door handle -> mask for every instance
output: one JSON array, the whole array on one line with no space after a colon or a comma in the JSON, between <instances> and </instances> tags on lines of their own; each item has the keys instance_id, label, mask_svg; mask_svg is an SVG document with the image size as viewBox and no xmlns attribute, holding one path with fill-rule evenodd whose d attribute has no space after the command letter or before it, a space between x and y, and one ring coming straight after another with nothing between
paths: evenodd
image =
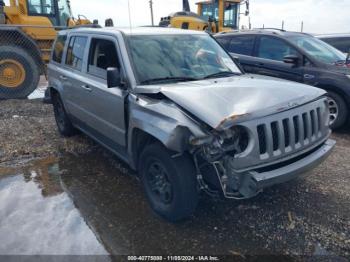
<instances>
[{"instance_id":1,"label":"door handle","mask_svg":"<svg viewBox=\"0 0 350 262\"><path fill-rule=\"evenodd\" d=\"M261 62L254 64L257 66L264 66L265 64Z\"/></svg>"},{"instance_id":2,"label":"door handle","mask_svg":"<svg viewBox=\"0 0 350 262\"><path fill-rule=\"evenodd\" d=\"M304 74L304 79L313 79L316 77L314 75L306 74Z\"/></svg>"},{"instance_id":3,"label":"door handle","mask_svg":"<svg viewBox=\"0 0 350 262\"><path fill-rule=\"evenodd\" d=\"M83 85L81 86L85 91L92 92L92 88L91 90L90 86L86 85Z\"/></svg>"},{"instance_id":4,"label":"door handle","mask_svg":"<svg viewBox=\"0 0 350 262\"><path fill-rule=\"evenodd\" d=\"M63 75L60 75L59 77L60 79L65 81L66 79L67 81L67 77Z\"/></svg>"}]
</instances>

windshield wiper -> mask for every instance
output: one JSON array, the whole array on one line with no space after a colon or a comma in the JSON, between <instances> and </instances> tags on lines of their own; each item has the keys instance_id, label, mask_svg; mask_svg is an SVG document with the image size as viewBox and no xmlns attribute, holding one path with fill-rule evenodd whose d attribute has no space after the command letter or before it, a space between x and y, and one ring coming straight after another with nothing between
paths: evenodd
<instances>
[{"instance_id":1,"label":"windshield wiper","mask_svg":"<svg viewBox=\"0 0 350 262\"><path fill-rule=\"evenodd\" d=\"M163 78L158 78L148 79L141 82L141 84L149 84L161 82L171 82L173 81L178 82L191 81L195 81L199 80L197 78L189 77L161 77Z\"/></svg>"},{"instance_id":2,"label":"windshield wiper","mask_svg":"<svg viewBox=\"0 0 350 262\"><path fill-rule=\"evenodd\" d=\"M228 77L234 75L242 75L239 73L237 73L229 71L221 71L223 72L218 72L204 77L203 79L217 78L220 77Z\"/></svg>"}]
</instances>

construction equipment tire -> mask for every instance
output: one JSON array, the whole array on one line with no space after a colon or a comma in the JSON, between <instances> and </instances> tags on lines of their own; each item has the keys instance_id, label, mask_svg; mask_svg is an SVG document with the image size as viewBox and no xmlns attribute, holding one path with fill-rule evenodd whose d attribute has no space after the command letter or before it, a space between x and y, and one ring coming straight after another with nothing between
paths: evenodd
<instances>
[{"instance_id":1,"label":"construction equipment tire","mask_svg":"<svg viewBox=\"0 0 350 262\"><path fill-rule=\"evenodd\" d=\"M38 63L37 64L35 60L27 51L20 47L5 45L0 46L0 99L22 99L26 98L37 88L40 78L40 71Z\"/></svg>"}]
</instances>

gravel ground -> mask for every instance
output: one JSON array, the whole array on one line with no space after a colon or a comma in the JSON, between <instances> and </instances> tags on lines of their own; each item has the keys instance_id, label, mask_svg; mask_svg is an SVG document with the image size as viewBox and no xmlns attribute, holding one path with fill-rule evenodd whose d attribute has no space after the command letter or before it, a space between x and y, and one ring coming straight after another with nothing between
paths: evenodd
<instances>
[{"instance_id":1,"label":"gravel ground","mask_svg":"<svg viewBox=\"0 0 350 262\"><path fill-rule=\"evenodd\" d=\"M145 235L133 235L132 250L144 251L163 245L165 250L180 252L185 249L194 253L204 251L215 254L278 254L301 255L326 255L350 257L350 128L334 133L332 138L338 141L334 152L329 159L305 179L301 179L269 189L259 196L251 200L237 202L214 200L204 197L194 217L180 225L169 225L159 220L155 220L150 212L145 215L144 204L139 204L138 216L147 216L143 222L138 221L140 227L144 226L143 234L150 234L159 237L157 241L150 236L149 242L141 244L134 239ZM85 163L93 169L95 162L98 175L90 182L100 180L104 185L103 190L99 187L86 187L90 194L96 195L88 207L94 209L101 205L114 207L110 200L114 190L108 170L114 167L110 163L117 161L117 168L123 165L84 135L79 135L68 139L60 137L56 128L51 105L44 105L38 100L24 100L20 101L0 101L0 177L1 169L22 166L33 160L51 157L63 157L68 154L73 156L68 162L73 162L64 169L77 168L72 166L83 158L92 160ZM108 234L113 235L113 224L120 217L112 212L108 214L99 209L101 216L106 221ZM125 190L125 194L134 194L140 203L144 203L142 192L134 180L129 181L137 190ZM107 247L106 250L113 250L114 238L99 236ZM73 180L82 187L81 182L92 178L86 178L84 173L81 181L78 174ZM128 168L124 166L121 173L129 173ZM121 223L135 220L124 218ZM174 247L175 240L178 244Z\"/></svg>"}]
</instances>

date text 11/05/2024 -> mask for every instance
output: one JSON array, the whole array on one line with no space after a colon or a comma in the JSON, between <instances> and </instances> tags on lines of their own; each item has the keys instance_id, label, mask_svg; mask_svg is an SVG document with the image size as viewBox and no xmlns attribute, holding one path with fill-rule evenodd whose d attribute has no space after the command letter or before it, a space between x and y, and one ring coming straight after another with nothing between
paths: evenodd
<instances>
[{"instance_id":1,"label":"date text 11/05/2024","mask_svg":"<svg viewBox=\"0 0 350 262\"><path fill-rule=\"evenodd\" d=\"M219 257L215 256L128 256L128 261L220 261Z\"/></svg>"}]
</instances>

